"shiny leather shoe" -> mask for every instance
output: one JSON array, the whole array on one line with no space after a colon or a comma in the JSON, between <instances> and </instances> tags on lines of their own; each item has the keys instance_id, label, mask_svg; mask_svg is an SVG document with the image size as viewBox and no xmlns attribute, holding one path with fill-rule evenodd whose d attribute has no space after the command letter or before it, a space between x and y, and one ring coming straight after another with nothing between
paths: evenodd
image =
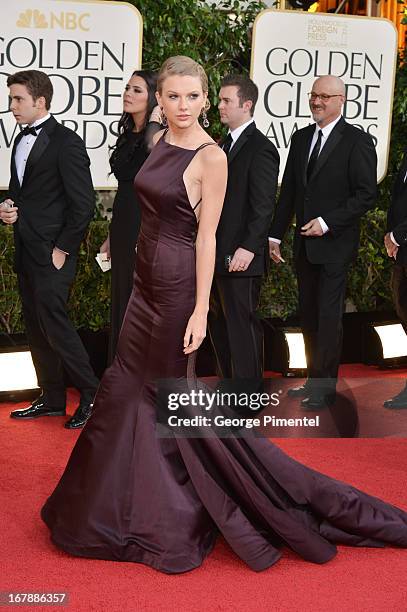
<instances>
[{"instance_id":1,"label":"shiny leather shoe","mask_svg":"<svg viewBox=\"0 0 407 612\"><path fill-rule=\"evenodd\" d=\"M383 405L385 408L392 409L407 409L407 389L402 389L404 390L392 398L385 401Z\"/></svg>"},{"instance_id":2,"label":"shiny leather shoe","mask_svg":"<svg viewBox=\"0 0 407 612\"><path fill-rule=\"evenodd\" d=\"M304 398L301 402L302 409L312 411L323 410L329 406L333 405L335 403L336 395L335 391L330 393L322 394L312 394L308 397Z\"/></svg>"},{"instance_id":3,"label":"shiny leather shoe","mask_svg":"<svg viewBox=\"0 0 407 612\"><path fill-rule=\"evenodd\" d=\"M37 418L43 416L65 416L66 414L65 408L50 406L44 401L43 397L40 397L34 400L32 404L26 408L15 410L10 413L10 417L16 419L30 419Z\"/></svg>"},{"instance_id":4,"label":"shiny leather shoe","mask_svg":"<svg viewBox=\"0 0 407 612\"><path fill-rule=\"evenodd\" d=\"M290 397L306 397L310 395L311 390L309 381L307 380L304 384L298 387L291 388L287 391L287 395Z\"/></svg>"},{"instance_id":5,"label":"shiny leather shoe","mask_svg":"<svg viewBox=\"0 0 407 612\"><path fill-rule=\"evenodd\" d=\"M82 428L86 423L92 413L93 403L80 403L74 414L64 425L65 428L72 429Z\"/></svg>"}]
</instances>

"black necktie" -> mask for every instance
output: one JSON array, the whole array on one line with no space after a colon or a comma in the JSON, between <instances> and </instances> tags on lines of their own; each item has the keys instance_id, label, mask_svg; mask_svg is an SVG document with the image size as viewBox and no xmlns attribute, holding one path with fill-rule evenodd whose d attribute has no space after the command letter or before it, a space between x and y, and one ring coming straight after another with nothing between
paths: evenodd
<instances>
[{"instance_id":1,"label":"black necktie","mask_svg":"<svg viewBox=\"0 0 407 612\"><path fill-rule=\"evenodd\" d=\"M37 130L40 126L33 127L35 126L30 127L26 126L22 131L22 135L24 136L31 135L37 136Z\"/></svg>"},{"instance_id":2,"label":"black necktie","mask_svg":"<svg viewBox=\"0 0 407 612\"><path fill-rule=\"evenodd\" d=\"M322 136L322 131L320 128L318 132L318 137L316 142L313 148L308 162L307 171L307 180L309 180L316 165L319 154L320 153Z\"/></svg>"},{"instance_id":3,"label":"black necktie","mask_svg":"<svg viewBox=\"0 0 407 612\"><path fill-rule=\"evenodd\" d=\"M230 133L229 133L226 138L223 144L222 148L226 155L228 155L232 145L233 141L233 139Z\"/></svg>"}]
</instances>

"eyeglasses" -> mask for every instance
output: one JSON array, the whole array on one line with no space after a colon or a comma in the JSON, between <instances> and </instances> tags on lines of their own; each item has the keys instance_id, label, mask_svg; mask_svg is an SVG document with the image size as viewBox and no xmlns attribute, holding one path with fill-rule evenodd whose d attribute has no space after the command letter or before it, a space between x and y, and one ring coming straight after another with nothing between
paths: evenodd
<instances>
[{"instance_id":1,"label":"eyeglasses","mask_svg":"<svg viewBox=\"0 0 407 612\"><path fill-rule=\"evenodd\" d=\"M319 98L321 101L325 102L329 101L330 98L343 96L341 95L343 94L332 94L332 95L321 93L323 94L317 94L314 92L310 92L307 94L310 100L313 101L317 100Z\"/></svg>"}]
</instances>

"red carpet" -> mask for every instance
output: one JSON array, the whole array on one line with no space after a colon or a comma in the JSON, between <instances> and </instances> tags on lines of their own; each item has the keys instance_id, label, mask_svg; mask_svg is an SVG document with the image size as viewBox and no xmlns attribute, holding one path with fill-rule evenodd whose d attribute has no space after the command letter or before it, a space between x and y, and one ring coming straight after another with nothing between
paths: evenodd
<instances>
[{"instance_id":1,"label":"red carpet","mask_svg":"<svg viewBox=\"0 0 407 612\"><path fill-rule=\"evenodd\" d=\"M78 434L62 428L65 417L44 418L20 423L9 418L9 410L19 406L0 403L1 458L0 479L2 484L0 502L2 567L0 582L0 591L45 592L69 592L69 609L75 611L141 611L190 612L207 610L292 612L347 611L352 608L357 611L400 612L407 609L407 551L395 549L359 549L340 547L337 557L326 565L315 565L305 562L287 549L278 564L264 572L257 574L248 569L233 553L223 541L219 541L213 553L198 570L183 575L167 576L140 565L73 558L56 549L49 541L48 531L39 518L39 512L42 504L57 482ZM407 441L403 439L292 439L278 440L278 444L292 456L308 465L407 509ZM53 606L20 606L21 610L58 610ZM70 406L77 396L70 394Z\"/></svg>"},{"instance_id":2,"label":"red carpet","mask_svg":"<svg viewBox=\"0 0 407 612\"><path fill-rule=\"evenodd\" d=\"M383 407L383 402L399 393L404 387L407 377L407 369L399 368L383 370L375 366L368 366L361 364L345 364L340 367L337 391L337 400L334 407L320 414L320 424L318 428L269 428L264 432L270 437L322 437L333 438L338 437L351 438L355 437L368 438L396 437L407 438L407 410L388 410ZM294 418L304 416L297 399L289 398L286 394L287 390L302 383L304 379L285 378L273 372L267 372L266 376L272 381L271 391L282 390L279 407L267 411L277 417Z\"/></svg>"}]
</instances>

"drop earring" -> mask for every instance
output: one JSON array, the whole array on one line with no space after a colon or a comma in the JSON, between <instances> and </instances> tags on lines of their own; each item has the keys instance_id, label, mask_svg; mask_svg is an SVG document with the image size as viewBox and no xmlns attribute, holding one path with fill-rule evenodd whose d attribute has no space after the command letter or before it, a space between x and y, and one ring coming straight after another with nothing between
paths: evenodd
<instances>
[{"instance_id":1,"label":"drop earring","mask_svg":"<svg viewBox=\"0 0 407 612\"><path fill-rule=\"evenodd\" d=\"M202 118L202 123L204 128L208 128L210 124L210 123L208 119L207 114L205 109L203 109L201 114Z\"/></svg>"},{"instance_id":2,"label":"drop earring","mask_svg":"<svg viewBox=\"0 0 407 612\"><path fill-rule=\"evenodd\" d=\"M168 124L166 116L164 113L163 109L161 107L161 123L164 128L168 127Z\"/></svg>"}]
</instances>

